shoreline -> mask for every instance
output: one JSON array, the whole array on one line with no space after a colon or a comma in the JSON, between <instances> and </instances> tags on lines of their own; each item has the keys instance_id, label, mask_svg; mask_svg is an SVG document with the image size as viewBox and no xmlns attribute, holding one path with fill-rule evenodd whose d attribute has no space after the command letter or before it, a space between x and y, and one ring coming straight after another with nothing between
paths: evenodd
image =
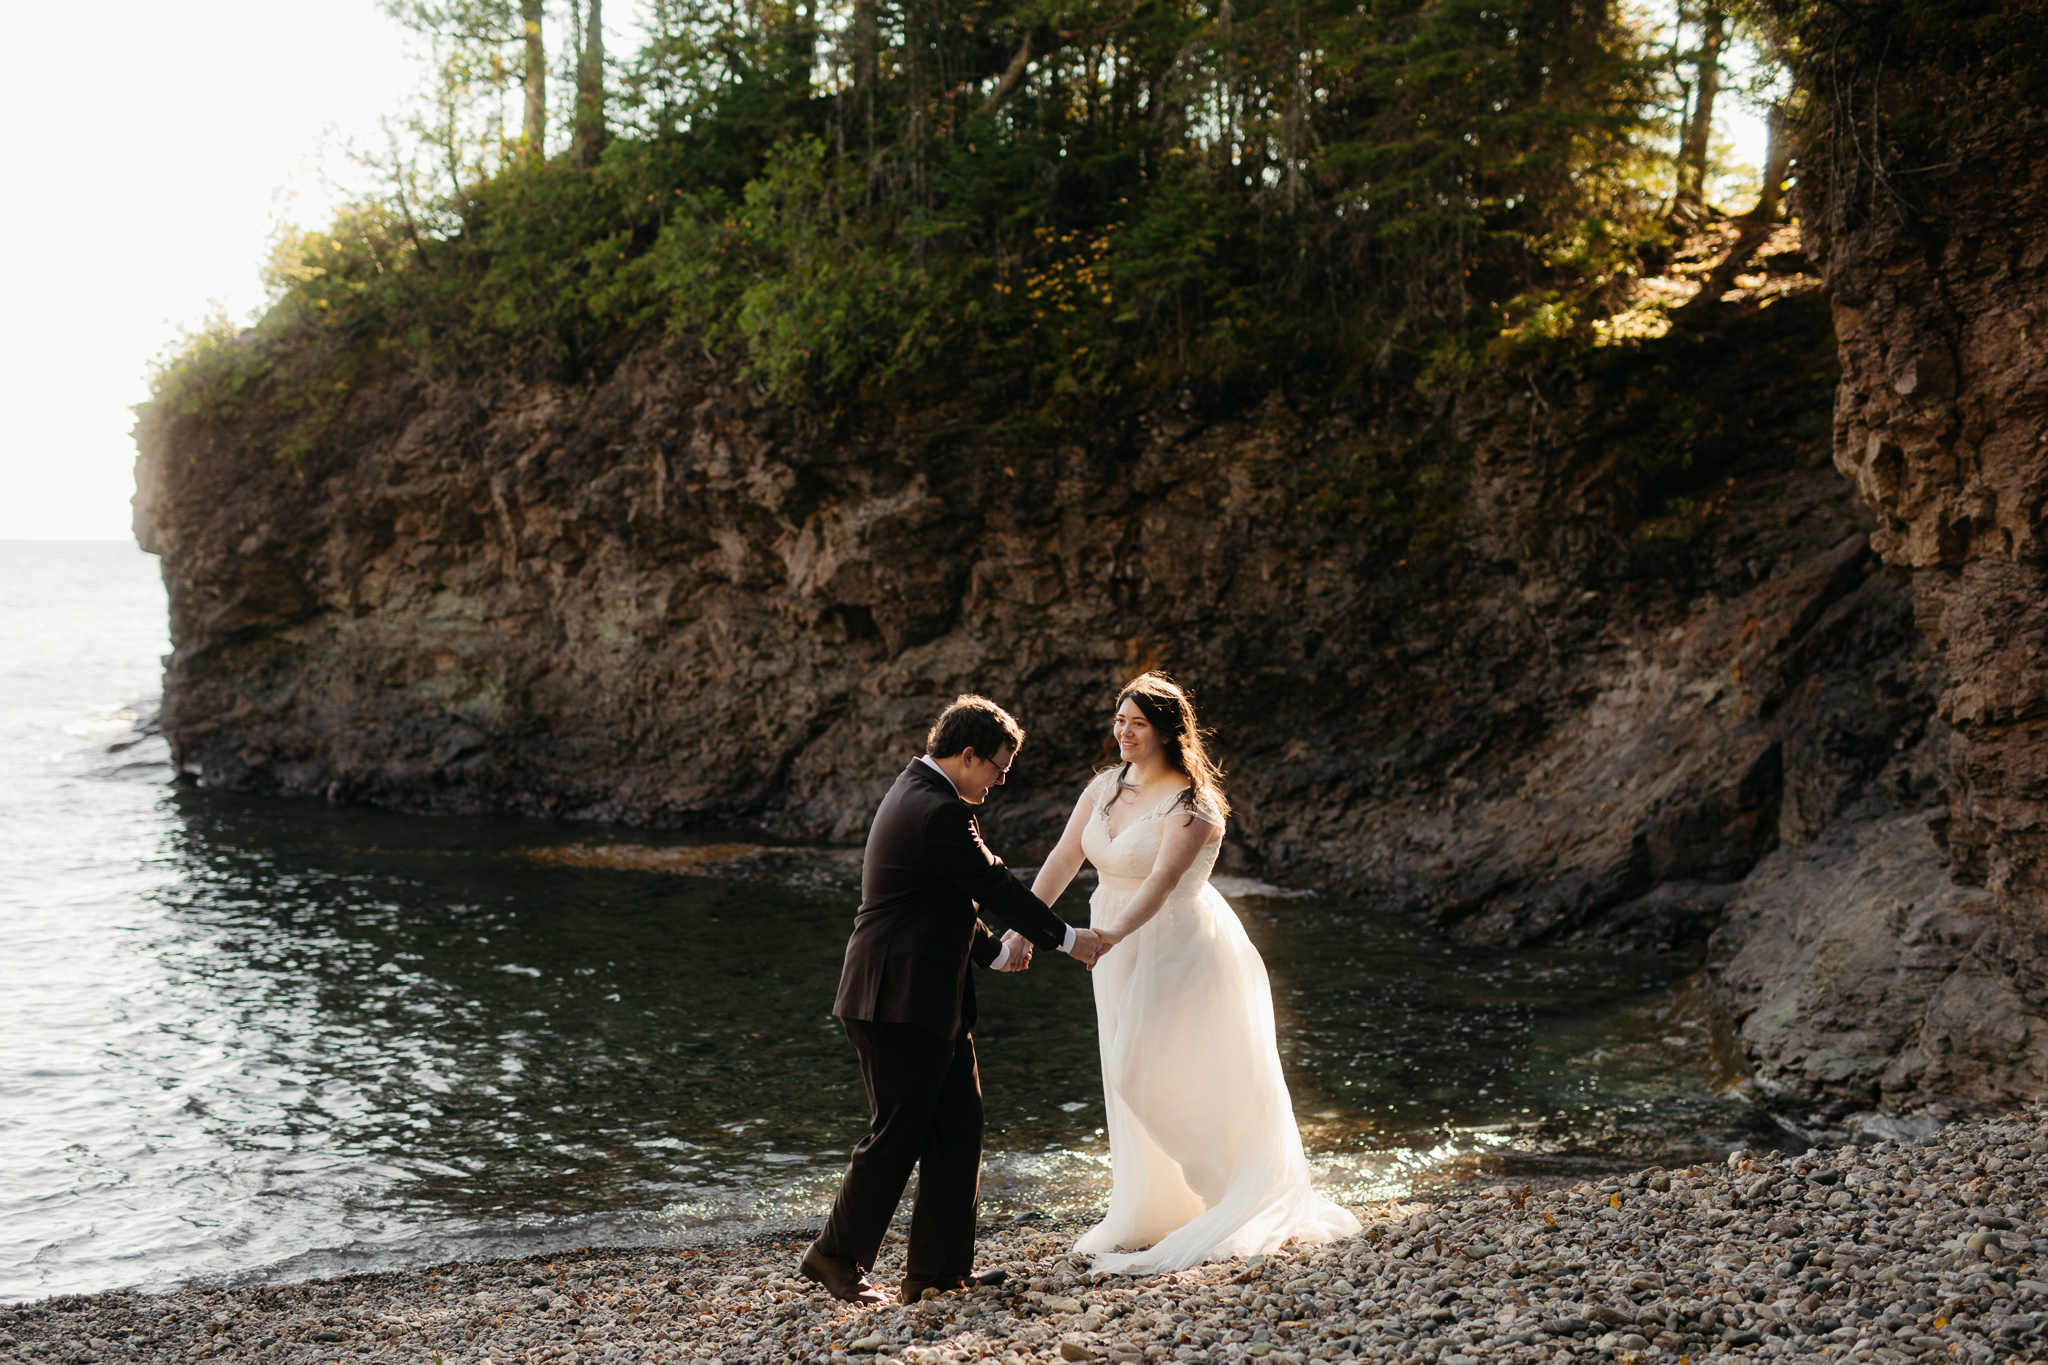
<instances>
[{"instance_id":1,"label":"shoreline","mask_svg":"<svg viewBox=\"0 0 2048 1365\"><path fill-rule=\"evenodd\" d=\"M1065 1256L1082 1224L1028 1215L982 1228L979 1264L1011 1270L1010 1284L903 1306L861 1311L833 1301L794 1275L803 1237L783 1229L721 1246L590 1248L305 1281L60 1296L0 1310L0 1365L243 1359L310 1365L592 1365L612 1361L933 1365L939 1361L1302 1362L1347 1359L1430 1365L1613 1359L1619 1365L1761 1357L1820 1362L1980 1361L2043 1358L2048 1305L2048 1107L2038 1103L2007 1117L1956 1122L1920 1141L1786 1153L1736 1152L1724 1163L1660 1169L1543 1191L1524 1185L1356 1209L1367 1229L1350 1240L1150 1277L1097 1275ZM899 1235L892 1233L876 1283L891 1284Z\"/></svg>"}]
</instances>

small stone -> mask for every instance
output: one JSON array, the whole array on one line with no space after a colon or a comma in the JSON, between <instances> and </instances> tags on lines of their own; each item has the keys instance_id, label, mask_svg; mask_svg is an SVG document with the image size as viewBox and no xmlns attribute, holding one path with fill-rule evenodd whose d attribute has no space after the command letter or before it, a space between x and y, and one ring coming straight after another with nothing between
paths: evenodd
<instances>
[{"instance_id":1,"label":"small stone","mask_svg":"<svg viewBox=\"0 0 2048 1365\"><path fill-rule=\"evenodd\" d=\"M849 1343L845 1349L849 1351L868 1352L880 1350L887 1342L887 1338L879 1334L871 1334Z\"/></svg>"},{"instance_id":2,"label":"small stone","mask_svg":"<svg viewBox=\"0 0 2048 1365\"><path fill-rule=\"evenodd\" d=\"M1076 1340L1070 1338L1061 1340L1059 1347L1059 1353L1062 1359L1077 1362L1094 1360L1098 1355L1086 1345Z\"/></svg>"}]
</instances>

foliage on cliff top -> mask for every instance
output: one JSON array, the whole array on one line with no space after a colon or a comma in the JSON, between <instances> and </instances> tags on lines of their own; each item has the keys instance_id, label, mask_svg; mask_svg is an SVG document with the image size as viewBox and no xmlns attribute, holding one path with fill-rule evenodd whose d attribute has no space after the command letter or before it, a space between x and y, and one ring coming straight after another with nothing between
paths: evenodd
<instances>
[{"instance_id":1,"label":"foliage on cliff top","mask_svg":"<svg viewBox=\"0 0 2048 1365\"><path fill-rule=\"evenodd\" d=\"M1749 0L1750 10L1776 38L1780 54L1813 93L1824 100L1834 97L1843 81L1853 81L1884 65L1924 76L1938 71L1998 99L2011 92L2036 101L2048 93L2048 0ZM2011 82L2011 91L1989 92L1989 82Z\"/></svg>"},{"instance_id":2,"label":"foliage on cliff top","mask_svg":"<svg viewBox=\"0 0 2048 1365\"><path fill-rule=\"evenodd\" d=\"M648 47L619 71L625 111L603 151L545 157L521 142L465 162L450 143L445 192L428 194L415 174L320 231L284 235L271 266L272 307L251 333L202 337L163 368L157 396L187 411L225 412L261 388L299 418L293 449L315 442L360 376L388 356L431 371L486 351L567 375L590 370L660 328L736 356L778 398L829 405L882 394L971 393L1053 421L1076 400L1194 387L1264 390L1283 377L1323 386L1370 371L1425 385L1460 384L1493 352L1584 335L1663 233L1653 181L1661 165L1644 134L1661 116L1645 38L1598 0L1106 0L854 0L849 9L655 7Z\"/></svg>"},{"instance_id":3,"label":"foliage on cliff top","mask_svg":"<svg viewBox=\"0 0 2048 1365\"><path fill-rule=\"evenodd\" d=\"M1974 135L2006 139L2039 135L2021 130L2048 112L2048 0L1747 0L1747 9L1801 87L1806 198L1822 231L1839 228L1885 206L1919 217L1929 208L1931 174L1951 169L1959 139Z\"/></svg>"}]
</instances>

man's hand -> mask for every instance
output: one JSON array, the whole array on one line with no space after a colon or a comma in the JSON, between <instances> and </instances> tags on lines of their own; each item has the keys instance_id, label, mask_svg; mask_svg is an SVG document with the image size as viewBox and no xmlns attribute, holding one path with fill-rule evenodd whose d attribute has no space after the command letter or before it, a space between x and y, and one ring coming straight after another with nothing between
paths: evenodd
<instances>
[{"instance_id":1,"label":"man's hand","mask_svg":"<svg viewBox=\"0 0 2048 1365\"><path fill-rule=\"evenodd\" d=\"M1007 972L1022 972L1030 966L1033 950L1032 944L1013 929L1005 933L1001 941L1008 951L1008 957L1000 970Z\"/></svg>"},{"instance_id":2,"label":"man's hand","mask_svg":"<svg viewBox=\"0 0 2048 1365\"><path fill-rule=\"evenodd\" d=\"M1076 930L1071 955L1091 969L1111 945L1093 929L1081 928Z\"/></svg>"}]
</instances>

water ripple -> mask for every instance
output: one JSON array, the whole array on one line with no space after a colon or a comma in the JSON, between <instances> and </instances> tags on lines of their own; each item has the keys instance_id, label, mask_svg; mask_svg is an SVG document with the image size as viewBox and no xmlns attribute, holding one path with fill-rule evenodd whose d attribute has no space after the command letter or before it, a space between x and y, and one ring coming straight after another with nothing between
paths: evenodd
<instances>
[{"instance_id":1,"label":"water ripple","mask_svg":"<svg viewBox=\"0 0 2048 1365\"><path fill-rule=\"evenodd\" d=\"M147 724L165 642L154 561L125 545L0 545L11 593L0 604L0 815L8 829L0 892L10 951L0 962L9 1048L0 1070L0 1300L208 1276L295 1275L594 1242L685 1239L736 1223L814 1223L863 1124L859 1076L829 1008L859 871L851 855L509 819L420 818L170 788L168 753ZM1452 953L1405 921L1255 883L1227 886L1272 969L1285 1061L1319 1181L1354 1204L1382 1200L1432 1180L1522 1177L1739 1141L1754 1113L1718 1088L1703 1010L1670 960ZM1089 978L1062 960L984 982L979 1046L991 1125L984 1214L1093 1213L1105 1200L1108 1176Z\"/></svg>"}]
</instances>

